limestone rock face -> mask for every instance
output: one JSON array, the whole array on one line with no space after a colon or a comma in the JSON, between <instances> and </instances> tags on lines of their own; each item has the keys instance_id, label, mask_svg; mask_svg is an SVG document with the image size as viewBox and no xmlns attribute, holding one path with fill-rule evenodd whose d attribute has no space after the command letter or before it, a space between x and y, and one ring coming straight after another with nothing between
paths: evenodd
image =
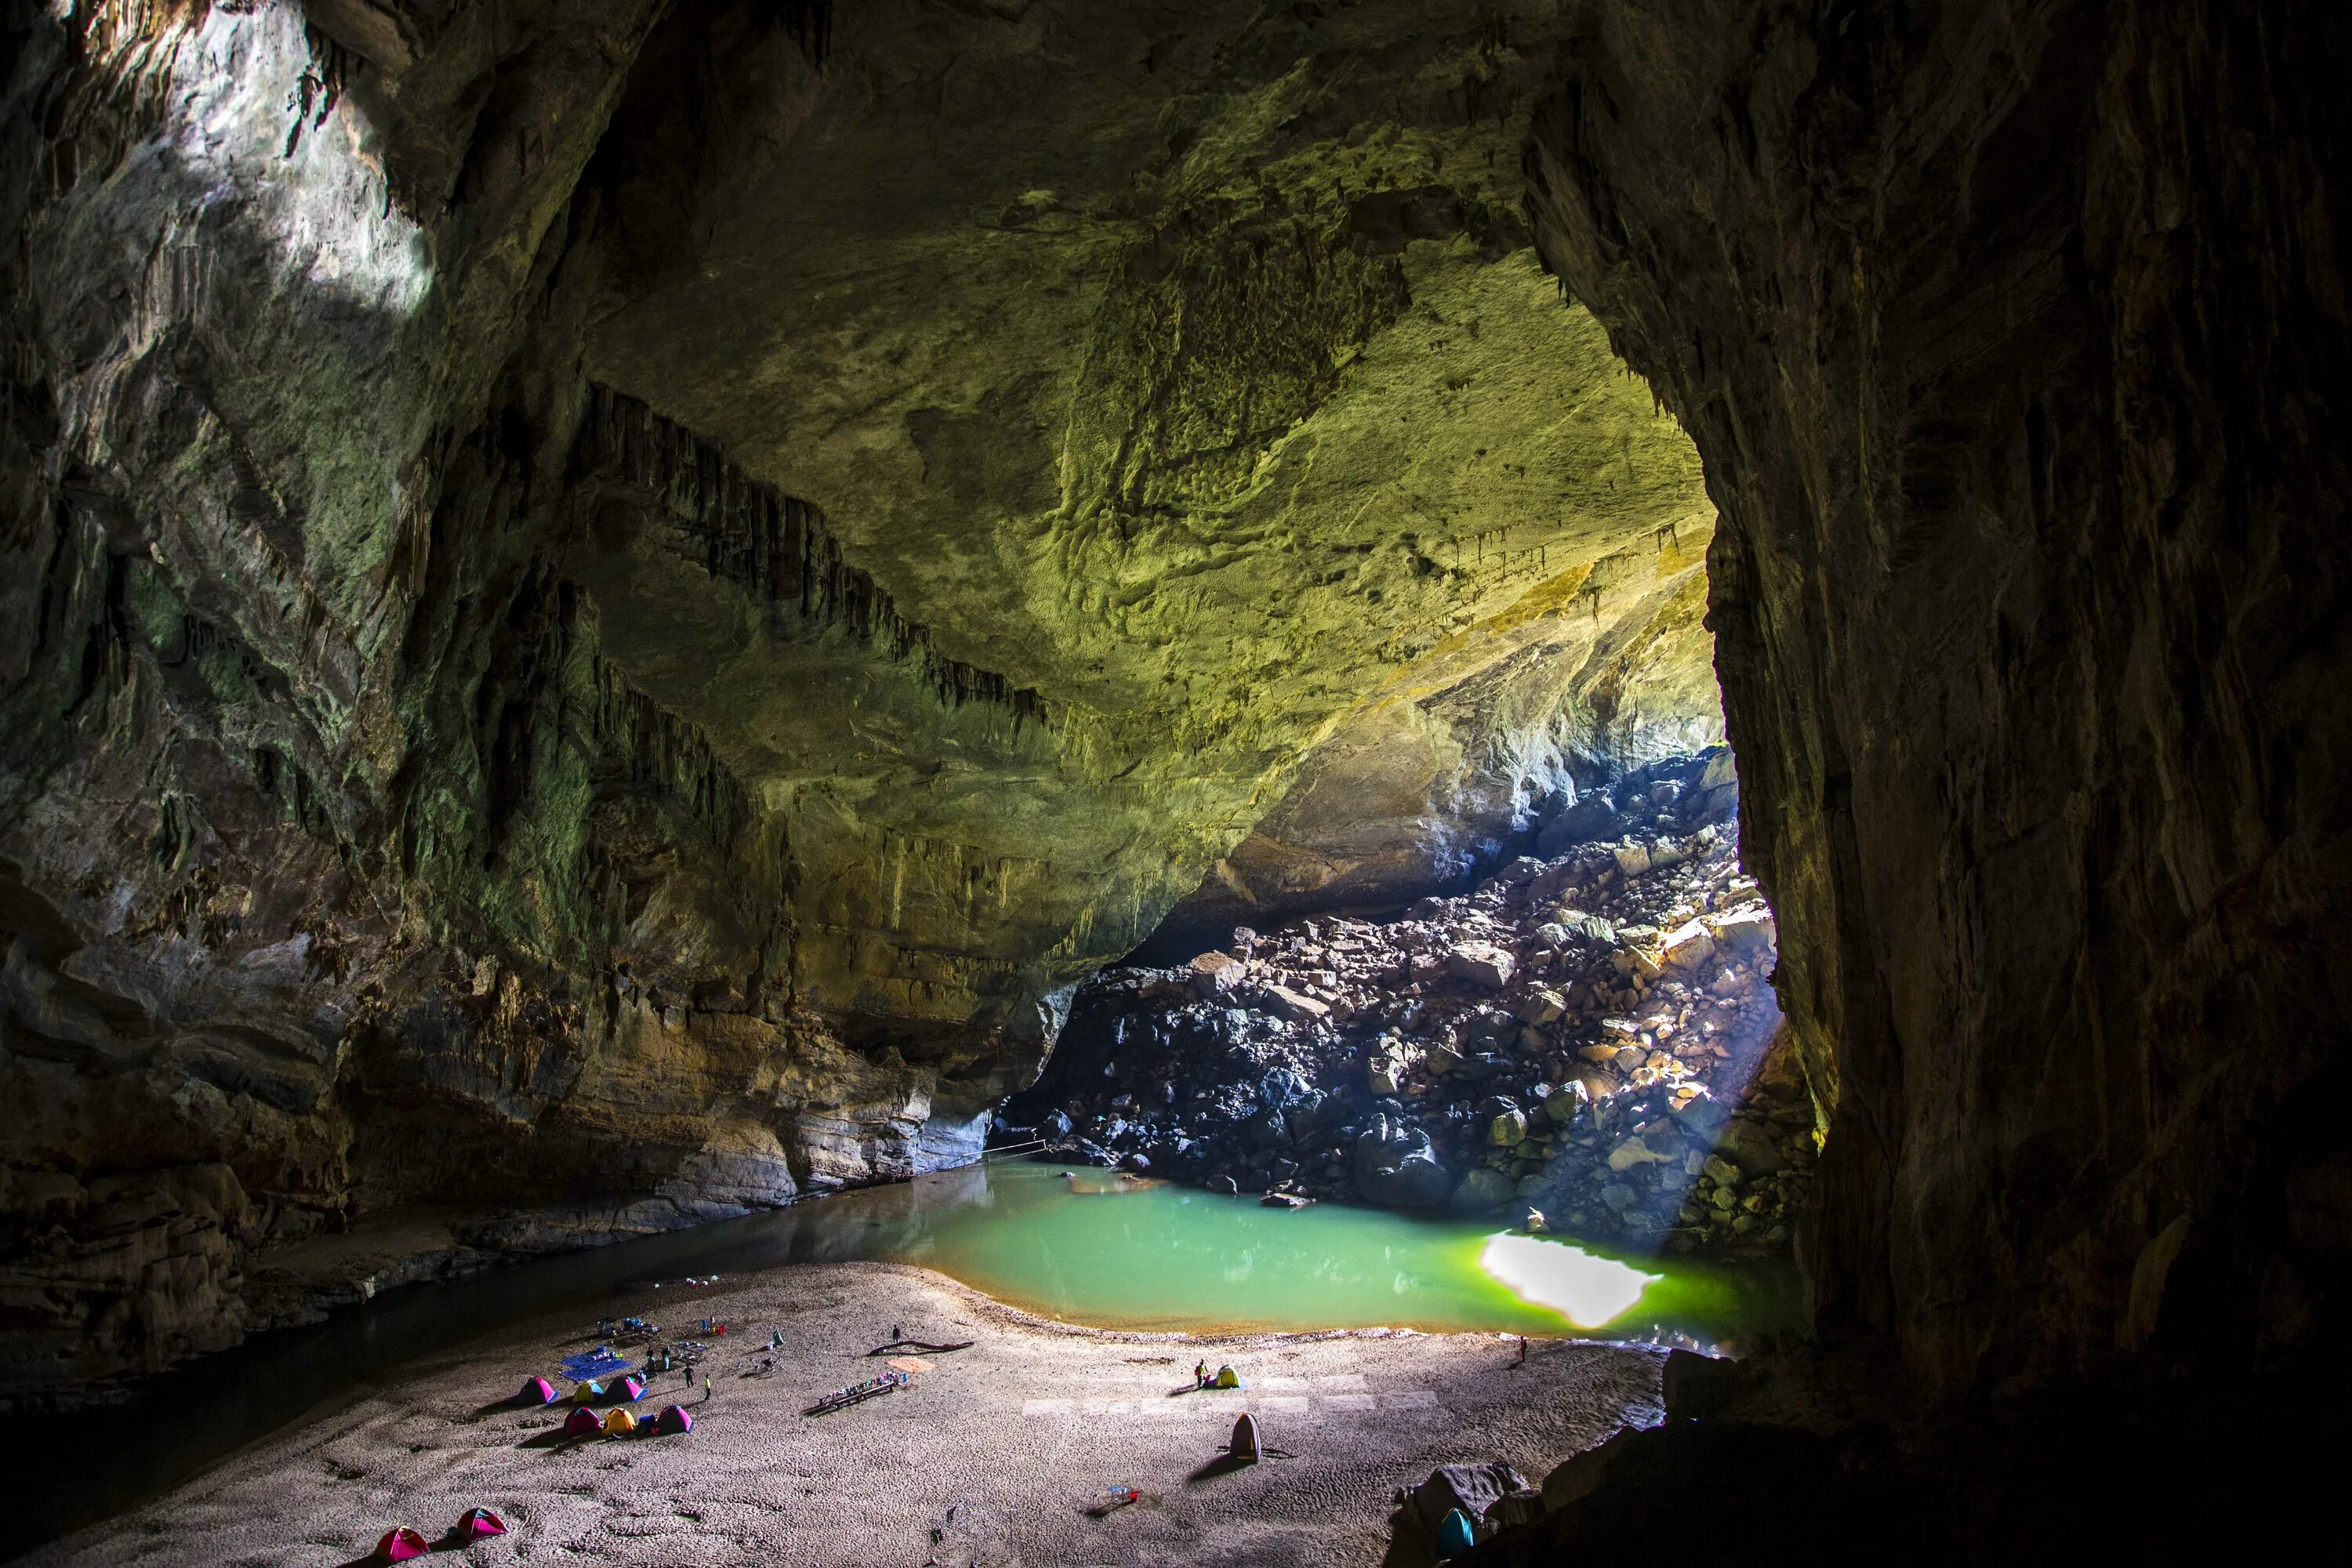
<instances>
[{"instance_id":1,"label":"limestone rock face","mask_svg":"<svg viewBox=\"0 0 2352 1568\"><path fill-rule=\"evenodd\" d=\"M1804 1256L1823 1332L1889 1339L1931 1392L2068 1373L2127 1353L2232 1366L2326 1347L2344 1317L2344 1212L2345 882L2346 455L2326 409L2352 370L2342 290L2351 136L2334 73L2349 42L2342 7L2230 8L2191 4L1840 8L1834 28L1748 0L1601 5L1537 126L1528 162L1539 248L1695 435L1723 519L1710 551L1710 616L1741 783L1743 844L1779 914L1780 994L1831 1127Z\"/></svg>"},{"instance_id":2,"label":"limestone rock face","mask_svg":"<svg viewBox=\"0 0 2352 1568\"><path fill-rule=\"evenodd\" d=\"M1549 3L1434 16L1405 0L1270 16L1255 5L976 7L257 0L251 5L14 8L0 152L6 398L0 437L0 1297L19 1392L162 1365L306 1310L300 1292L344 1259L349 1291L472 1257L684 1222L971 1158L987 1107L1036 1073L1073 984L1208 879L1262 903L1286 887L1406 882L1455 863L1567 774L1719 732L1696 606L1713 512L1689 442L1538 266L1519 213L1518 147L1571 27ZM1280 804L1271 879L1227 857ZM1360 825L1340 813L1354 776L1387 781ZM382 1238L431 1234L409 1266Z\"/></svg>"}]
</instances>

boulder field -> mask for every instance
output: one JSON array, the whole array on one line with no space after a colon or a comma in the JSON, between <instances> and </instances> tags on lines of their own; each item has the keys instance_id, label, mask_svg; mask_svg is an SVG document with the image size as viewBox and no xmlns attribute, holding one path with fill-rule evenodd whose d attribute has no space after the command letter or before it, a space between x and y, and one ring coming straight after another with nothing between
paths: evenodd
<instances>
[{"instance_id":1,"label":"boulder field","mask_svg":"<svg viewBox=\"0 0 2352 1568\"><path fill-rule=\"evenodd\" d=\"M1517 857L1465 896L1426 896L1401 913L1308 917L1262 934L1246 928L1177 969L1113 969L1082 987L1045 1077L1007 1108L995 1137L1007 1145L1043 1138L1053 1153L1291 1201L1323 1198L1500 1215L1519 1224L1641 1248L1785 1247L1816 1149L1814 1119L1769 986L1774 927L1752 880L1739 873L1729 825L1736 795L1727 752L1654 763L1583 795L1543 827L1536 844L1553 858Z\"/></svg>"}]
</instances>

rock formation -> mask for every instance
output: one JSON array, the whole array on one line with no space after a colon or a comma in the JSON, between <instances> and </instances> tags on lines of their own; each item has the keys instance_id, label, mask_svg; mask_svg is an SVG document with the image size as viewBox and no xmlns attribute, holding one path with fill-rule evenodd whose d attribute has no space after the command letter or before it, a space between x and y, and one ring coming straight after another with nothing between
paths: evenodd
<instances>
[{"instance_id":1,"label":"rock formation","mask_svg":"<svg viewBox=\"0 0 2352 1568\"><path fill-rule=\"evenodd\" d=\"M1263 934L1247 928L1175 971L1124 966L1082 984L1053 1058L1037 1086L1007 1104L1004 1144L1045 1141L1055 1154L1268 1195L1501 1215L1529 1226L1644 1248L1782 1247L1813 1163L1815 1123L1767 980L1775 966L1771 916L1738 867L1728 826L1736 798L1728 752L1636 769L1545 826L1538 841L1555 858L1515 858L1464 898L1427 897L1384 918L1313 917Z\"/></svg>"},{"instance_id":2,"label":"rock formation","mask_svg":"<svg viewBox=\"0 0 2352 1568\"><path fill-rule=\"evenodd\" d=\"M1710 619L1743 785L1742 846L1780 916L1780 998L1832 1125L1804 1258L1823 1333L1891 1344L1922 1388L1950 1393L2155 1355L2176 1364L2278 1364L2341 1313L2343 1148L2322 1110L2342 1098L2343 798L2334 762L2352 736L2342 682L2344 454L2319 414L2352 359L2343 303L2347 110L2328 74L2352 40L2340 10L2312 5L2254 12L2194 4L1840 8L1820 19L1737 0L1598 6L1536 129L1527 163L1540 249L1695 435L1723 519L1710 557Z\"/></svg>"}]
</instances>

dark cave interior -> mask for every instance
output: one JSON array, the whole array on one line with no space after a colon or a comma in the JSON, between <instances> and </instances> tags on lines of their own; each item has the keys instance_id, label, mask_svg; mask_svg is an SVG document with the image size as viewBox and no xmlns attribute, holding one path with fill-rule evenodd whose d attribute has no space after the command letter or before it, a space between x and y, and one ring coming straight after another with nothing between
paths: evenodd
<instances>
[{"instance_id":1,"label":"dark cave interior","mask_svg":"<svg viewBox=\"0 0 2352 1568\"><path fill-rule=\"evenodd\" d=\"M0 452L0 1335L22 1419L118 1397L387 1284L693 1226L971 1164L1012 1126L1083 1158L1318 1199L1582 1215L1616 1243L1792 1253L1807 1325L1740 1359L1666 1358L1661 1411L1556 1472L1545 1506L1454 1560L1536 1564L1672 1536L1698 1561L2030 1555L2074 1537L2150 1554L2284 1527L2184 1502L2228 1467L2313 1485L2352 1293L2352 1152L2345 1138L2352 685L2345 447L2326 410L2352 376L2352 13L2315 0L1508 0L1474 5L742 0L18 0L8 6L0 158L6 387ZM1272 1069L1353 1086L1245 1126ZM1234 1126L1223 1144L1137 1109L1159 1092ZM1726 1116L1760 1152L1715 1172Z\"/></svg>"}]
</instances>

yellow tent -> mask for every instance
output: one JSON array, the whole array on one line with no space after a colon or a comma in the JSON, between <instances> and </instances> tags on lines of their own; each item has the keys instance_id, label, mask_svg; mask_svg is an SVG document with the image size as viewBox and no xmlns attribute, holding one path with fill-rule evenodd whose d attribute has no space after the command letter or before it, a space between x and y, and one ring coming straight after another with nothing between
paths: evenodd
<instances>
[{"instance_id":1,"label":"yellow tent","mask_svg":"<svg viewBox=\"0 0 2352 1568\"><path fill-rule=\"evenodd\" d=\"M1220 1367L1212 1386L1221 1389L1237 1389L1245 1385L1230 1363Z\"/></svg>"},{"instance_id":2,"label":"yellow tent","mask_svg":"<svg viewBox=\"0 0 2352 1568\"><path fill-rule=\"evenodd\" d=\"M603 1430L606 1436L625 1436L635 1433L638 1424L636 1417L626 1408L615 1407L605 1414L603 1423Z\"/></svg>"}]
</instances>

